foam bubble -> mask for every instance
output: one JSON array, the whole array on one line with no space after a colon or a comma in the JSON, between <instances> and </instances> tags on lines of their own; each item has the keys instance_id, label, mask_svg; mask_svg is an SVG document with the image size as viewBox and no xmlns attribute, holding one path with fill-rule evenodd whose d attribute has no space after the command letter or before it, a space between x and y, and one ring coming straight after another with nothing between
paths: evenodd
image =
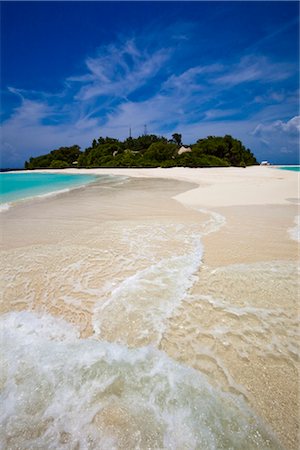
<instances>
[{"instance_id":1,"label":"foam bubble","mask_svg":"<svg viewBox=\"0 0 300 450\"><path fill-rule=\"evenodd\" d=\"M297 215L294 220L295 226L295 227L289 229L288 231L291 239L296 241L299 242L300 242L300 215Z\"/></svg>"},{"instance_id":2,"label":"foam bubble","mask_svg":"<svg viewBox=\"0 0 300 450\"><path fill-rule=\"evenodd\" d=\"M78 339L76 330L62 320L23 312L4 315L1 319L3 350L1 361L2 408L0 418L2 430L1 437L2 448L95 449L129 449L155 448L178 449L214 448L253 449L280 448L276 441L249 409L241 398L213 388L202 374L174 362L163 353L150 347L131 349L115 344L89 339Z\"/></svg>"},{"instance_id":3,"label":"foam bubble","mask_svg":"<svg viewBox=\"0 0 300 450\"><path fill-rule=\"evenodd\" d=\"M6 210L10 209L11 205L10 203L3 203L1 204L0 205L0 213L3 212L8 211Z\"/></svg>"},{"instance_id":4,"label":"foam bubble","mask_svg":"<svg viewBox=\"0 0 300 450\"><path fill-rule=\"evenodd\" d=\"M105 302L99 302L94 311L93 324L96 335L109 337L105 333L106 328L114 336L114 340L129 345L134 342L140 345L159 343L166 326L166 320L185 297L197 278L196 273L200 266L203 252L198 236L190 236L190 244L194 241L193 249L184 254L158 260L144 269L136 272L114 287Z\"/></svg>"},{"instance_id":5,"label":"foam bubble","mask_svg":"<svg viewBox=\"0 0 300 450\"><path fill-rule=\"evenodd\" d=\"M65 193L69 192L72 190L79 189L84 187L87 185L81 185L80 187L68 188L54 191L42 194L36 195L37 198L45 198L52 197ZM28 200L30 198L29 196ZM31 198L33 198L32 196Z\"/></svg>"},{"instance_id":6,"label":"foam bubble","mask_svg":"<svg viewBox=\"0 0 300 450\"><path fill-rule=\"evenodd\" d=\"M204 236L209 234L212 233L216 232L226 224L226 218L222 215L213 211L210 211L206 209L202 209L196 208L200 213L204 214L209 215L209 219L203 224L203 228L202 233Z\"/></svg>"}]
</instances>

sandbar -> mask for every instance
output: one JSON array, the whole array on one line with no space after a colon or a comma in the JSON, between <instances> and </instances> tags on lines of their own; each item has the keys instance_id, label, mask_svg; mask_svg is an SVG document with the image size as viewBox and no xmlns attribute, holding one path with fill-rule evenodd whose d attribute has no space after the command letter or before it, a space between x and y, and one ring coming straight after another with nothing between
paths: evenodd
<instances>
[{"instance_id":1,"label":"sandbar","mask_svg":"<svg viewBox=\"0 0 300 450\"><path fill-rule=\"evenodd\" d=\"M4 212L2 217L3 251L6 257L5 280L11 288L5 288L5 302L2 306L3 311L29 309L48 311L78 325L83 338L99 332L106 341L120 342L132 347L153 344L176 360L207 374L211 382L230 392L241 393L279 438L284 448L298 449L298 425L299 397L297 345L299 309L299 287L297 273L299 254L298 244L289 231L295 226L295 218L299 213L298 173L271 167L256 166L244 168L97 169L66 169L62 172L130 177L129 185L106 189L93 185L53 198L23 204ZM175 251L179 257L194 246L191 236L200 232L203 249L202 264L188 294L171 310L166 310L163 322L158 323L158 317L154 316L157 327L150 324L149 317L154 313L149 304L148 317L142 315L138 305L132 300L130 313L120 301L108 302L107 292L113 292L113 287L107 284L112 276L122 284L136 272L146 271L150 261L160 258L167 261ZM95 328L95 304L102 295L104 300L97 317L102 317L101 328ZM207 218L211 216L217 227L205 231L211 224ZM21 298L26 284L28 298ZM16 265L20 274L14 274ZM158 326L164 326L162 335ZM148 239L153 248L146 245Z\"/></svg>"}]
</instances>

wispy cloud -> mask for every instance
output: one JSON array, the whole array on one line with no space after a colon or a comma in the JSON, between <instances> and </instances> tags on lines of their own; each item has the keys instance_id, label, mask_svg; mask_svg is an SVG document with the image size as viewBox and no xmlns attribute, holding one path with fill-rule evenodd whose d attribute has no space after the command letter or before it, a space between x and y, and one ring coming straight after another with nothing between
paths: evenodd
<instances>
[{"instance_id":1,"label":"wispy cloud","mask_svg":"<svg viewBox=\"0 0 300 450\"><path fill-rule=\"evenodd\" d=\"M277 38L291 28L299 25L299 17L296 16L286 22L284 22L281 26L277 26L275 30L274 29L261 38L256 41L250 46L246 49L249 52L257 51L263 45L268 42L274 40L272 39ZM279 38L282 39L282 36ZM271 1L273 0L268 0ZM276 0L279 1L281 0Z\"/></svg>"},{"instance_id":2,"label":"wispy cloud","mask_svg":"<svg viewBox=\"0 0 300 450\"><path fill-rule=\"evenodd\" d=\"M277 63L279 62L274 63L264 56L249 55L244 57L237 63L232 65L226 73L214 79L214 83L230 86L235 86L244 83L259 81L263 83L274 82L283 80L291 76L295 72L296 66L289 64Z\"/></svg>"},{"instance_id":3,"label":"wispy cloud","mask_svg":"<svg viewBox=\"0 0 300 450\"><path fill-rule=\"evenodd\" d=\"M36 124L41 124L42 120L50 116L52 112L51 107L44 102L40 101L34 101L23 97L21 104L14 112L6 123L12 126L16 126L16 129L21 128L25 128L29 125Z\"/></svg>"},{"instance_id":4,"label":"wispy cloud","mask_svg":"<svg viewBox=\"0 0 300 450\"><path fill-rule=\"evenodd\" d=\"M188 86L189 91L194 90L202 90L206 88L207 81L210 76L214 76L224 70L224 65L218 64L213 64L209 65L203 66L198 66L192 67L178 75L171 75L168 79L163 85L163 89L168 90L185 90Z\"/></svg>"},{"instance_id":5,"label":"wispy cloud","mask_svg":"<svg viewBox=\"0 0 300 450\"><path fill-rule=\"evenodd\" d=\"M211 120L216 119L223 118L239 114L239 110L237 109L211 109L205 112L205 119Z\"/></svg>"},{"instance_id":6,"label":"wispy cloud","mask_svg":"<svg viewBox=\"0 0 300 450\"><path fill-rule=\"evenodd\" d=\"M101 96L126 97L137 89L144 85L160 71L170 55L170 49L161 49L150 54L144 51L139 50L133 40L129 40L119 47L112 45L99 49L97 57L87 58L86 63L87 73L83 75L70 77L68 82L77 82L81 85L75 98L79 100L89 100Z\"/></svg>"},{"instance_id":7,"label":"wispy cloud","mask_svg":"<svg viewBox=\"0 0 300 450\"><path fill-rule=\"evenodd\" d=\"M9 87L8 91L19 98L20 103L18 107L13 110L9 118L2 125L2 147L5 159L9 162L17 160L18 151L21 162L30 155L33 156L56 146L77 143L83 146L88 146L92 138L100 135L104 129L112 131L110 124L112 113L121 109L123 104L126 111L127 98L130 94L146 85L161 71L170 55L171 49L161 49L149 53L145 48L140 49L134 40L126 40L118 46L112 45L98 49L97 56L89 57L85 60L85 69L82 74L68 77L65 81L64 87L60 92L48 93ZM124 132L121 123L116 123L112 134L121 137Z\"/></svg>"},{"instance_id":8,"label":"wispy cloud","mask_svg":"<svg viewBox=\"0 0 300 450\"><path fill-rule=\"evenodd\" d=\"M270 133L292 133L298 123L295 119L287 120L295 113L295 99L286 101L288 91L280 84L295 74L294 65L275 62L265 56L252 54L235 61L225 60L205 65L195 64L182 68L177 66L174 39L170 38L164 48L150 50L136 39L125 39L120 43L101 47L94 56L87 57L83 63L81 73L69 76L65 81L62 89L54 93L48 92L27 91L18 87L9 87L9 92L19 98L20 103L3 125L3 139L7 161L17 160L17 153L20 161L58 146L77 143L83 147L89 145L94 137L108 134L121 138L126 137L130 125L136 135L141 133L146 122L150 133L171 134L175 131L181 132L188 141L207 134L231 133L251 144L255 141L264 145L270 141Z\"/></svg>"}]
</instances>

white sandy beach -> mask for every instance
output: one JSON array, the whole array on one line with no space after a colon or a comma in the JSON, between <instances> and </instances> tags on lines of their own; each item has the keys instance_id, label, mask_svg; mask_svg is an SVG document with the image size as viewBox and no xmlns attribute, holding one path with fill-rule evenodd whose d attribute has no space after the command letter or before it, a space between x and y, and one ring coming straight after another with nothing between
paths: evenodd
<instances>
[{"instance_id":1,"label":"white sandy beach","mask_svg":"<svg viewBox=\"0 0 300 450\"><path fill-rule=\"evenodd\" d=\"M129 350L149 345L161 351L173 360L206 376L211 385L227 393L243 397L279 440L284 449L298 449L298 424L299 398L297 350L299 289L297 271L298 245L295 239L295 218L299 213L298 173L259 166L259 167L194 169L183 168L159 169L67 169L62 172L129 176L129 184L103 187L95 185L43 200L25 202L3 213L4 297L2 312L17 311L34 311L60 317L78 327L82 341L91 336L101 341L125 345ZM122 391L123 381L118 380L113 405L95 415L92 423L100 429L113 429L118 437L119 448L130 448L137 425L122 416L125 406L115 403ZM143 446L151 446L151 438L146 437Z\"/></svg>"},{"instance_id":2,"label":"white sandy beach","mask_svg":"<svg viewBox=\"0 0 300 450\"><path fill-rule=\"evenodd\" d=\"M179 168L129 169L124 168L100 169L77 169L51 170L51 173L59 172L76 174L76 173L101 175L106 174L128 176L138 178L164 178L181 180L198 184L200 187L178 196L178 200L189 205L206 207L244 205L284 204L295 203L299 197L299 174L296 172L278 170L277 167L253 166L245 168L236 168L232 167L228 168Z\"/></svg>"}]
</instances>

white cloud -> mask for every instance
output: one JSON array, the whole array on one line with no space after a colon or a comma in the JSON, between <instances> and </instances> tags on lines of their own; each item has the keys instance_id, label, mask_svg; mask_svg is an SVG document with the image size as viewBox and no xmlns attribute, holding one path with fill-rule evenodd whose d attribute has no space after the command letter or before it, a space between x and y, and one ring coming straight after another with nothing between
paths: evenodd
<instances>
[{"instance_id":1,"label":"white cloud","mask_svg":"<svg viewBox=\"0 0 300 450\"><path fill-rule=\"evenodd\" d=\"M231 116L240 112L238 109L211 109L205 112L205 119L210 120L222 118Z\"/></svg>"},{"instance_id":2,"label":"white cloud","mask_svg":"<svg viewBox=\"0 0 300 450\"><path fill-rule=\"evenodd\" d=\"M62 91L53 93L30 91L10 87L9 91L19 98L20 104L3 124L3 141L7 160L22 162L29 157L46 152L58 146L77 143L83 147L88 146L93 138L102 135L109 135L123 139L128 135L130 125L134 135L141 134L146 123L149 132L170 135L175 131L181 132L188 143L198 138L211 134L231 134L239 138L254 150L256 144L262 148L278 148L271 134L278 136L288 135L290 140L299 128L299 118L294 117L288 121L276 120L280 117L289 117L295 109L295 100L297 95L286 97L286 93L273 84L291 75L291 66L274 63L263 57L248 56L233 64L226 63L222 64L195 65L184 69L176 66L176 74L167 75L168 71L176 61L176 49L166 48L150 52L144 47L138 46L135 40L126 40L118 46L112 45L100 48L96 56L85 58L83 73L66 78ZM235 109L235 95L237 85L248 81L268 82L271 86L265 95L249 96L246 101L258 108L253 112L248 114L246 102L239 110ZM131 94L144 87L144 101L133 101ZM232 115L242 113L245 119L237 121L230 119ZM286 147L288 153L291 147L279 141L281 148ZM151 88L147 96L147 88L150 84ZM269 123L265 122L267 116Z\"/></svg>"},{"instance_id":3,"label":"white cloud","mask_svg":"<svg viewBox=\"0 0 300 450\"><path fill-rule=\"evenodd\" d=\"M286 155L292 155L294 161L297 161L299 156L298 152L300 127L300 116L296 116L286 121L282 120L276 120L270 123L259 123L251 133L257 140L261 144L265 151L266 156L271 155L274 159L274 150L277 149L277 157L281 154L283 158Z\"/></svg>"},{"instance_id":4,"label":"white cloud","mask_svg":"<svg viewBox=\"0 0 300 450\"><path fill-rule=\"evenodd\" d=\"M166 90L174 89L178 89L182 91L186 90L187 88L190 90L196 90L205 89L207 82L207 76L216 74L223 70L224 70L224 66L220 64L213 64L205 66L196 66L188 69L178 75L171 75L165 83L163 84L162 88Z\"/></svg>"},{"instance_id":5,"label":"white cloud","mask_svg":"<svg viewBox=\"0 0 300 450\"><path fill-rule=\"evenodd\" d=\"M261 137L275 133L285 134L291 136L298 136L300 129L300 116L296 116L285 122L281 120L276 120L269 124L261 124L257 125L253 132L253 135Z\"/></svg>"},{"instance_id":6,"label":"white cloud","mask_svg":"<svg viewBox=\"0 0 300 450\"><path fill-rule=\"evenodd\" d=\"M23 98L20 106L16 108L14 112L6 124L16 128L16 130L20 128L25 128L33 124L40 124L44 118L46 118L51 114L51 110L50 106L45 103L31 100Z\"/></svg>"},{"instance_id":7,"label":"white cloud","mask_svg":"<svg viewBox=\"0 0 300 450\"><path fill-rule=\"evenodd\" d=\"M280 91L269 91L264 93L260 95L255 96L254 101L256 103L260 104L264 104L272 102L280 103L285 100L286 100L288 94L282 90Z\"/></svg>"},{"instance_id":8,"label":"white cloud","mask_svg":"<svg viewBox=\"0 0 300 450\"><path fill-rule=\"evenodd\" d=\"M110 119L114 111L121 111L120 101L124 102L124 112L126 108L126 98L129 94L142 87L152 79L164 66L170 54L171 49L160 49L149 54L146 49L140 50L134 40L126 40L121 46L111 45L99 49L97 56L87 58L85 62L86 72L78 76L71 76L65 82L62 90L53 94L49 93L23 90L10 87L8 91L20 98L20 104L3 124L2 131L3 159L9 163L18 160L22 163L24 159L50 150L61 145L70 145L76 143L84 147L88 145L93 138L112 130L115 136L124 137L124 127L116 131L116 127L112 127ZM117 127L122 124L116 122Z\"/></svg>"},{"instance_id":9,"label":"white cloud","mask_svg":"<svg viewBox=\"0 0 300 450\"><path fill-rule=\"evenodd\" d=\"M294 72L295 67L289 64L278 63L274 63L263 56L249 55L244 57L236 64L234 64L227 68L227 73L215 79L214 82L224 84L228 86L232 86L247 82L260 81L263 83L272 81L274 82L283 80L291 76Z\"/></svg>"},{"instance_id":10,"label":"white cloud","mask_svg":"<svg viewBox=\"0 0 300 450\"><path fill-rule=\"evenodd\" d=\"M3 123L1 136L2 146L2 159L1 164L6 167L13 166L22 166L25 160L32 156L36 156L47 152L60 146L77 144L84 146L91 141L91 139L99 134L99 120L74 114L71 118L69 111L67 114L67 123L65 116L60 109L60 107L52 107L46 102L30 100L23 98L20 106L16 108L11 117Z\"/></svg>"},{"instance_id":11,"label":"white cloud","mask_svg":"<svg viewBox=\"0 0 300 450\"><path fill-rule=\"evenodd\" d=\"M120 48L113 45L100 49L97 57L87 58L86 65L88 72L83 75L69 78L68 82L78 82L82 84L76 96L77 100L88 100L102 96L126 97L131 93L145 84L159 72L168 58L170 53L168 49L161 49L149 55L146 51L142 52L138 49L133 40L125 42Z\"/></svg>"}]
</instances>

